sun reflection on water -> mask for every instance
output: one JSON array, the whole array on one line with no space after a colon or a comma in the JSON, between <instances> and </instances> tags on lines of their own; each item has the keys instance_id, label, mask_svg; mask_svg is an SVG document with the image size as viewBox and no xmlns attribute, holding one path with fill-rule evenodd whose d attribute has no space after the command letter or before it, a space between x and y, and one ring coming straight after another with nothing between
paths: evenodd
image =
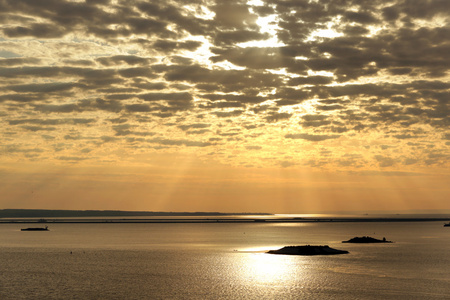
<instances>
[{"instance_id":1,"label":"sun reflection on water","mask_svg":"<svg viewBox=\"0 0 450 300\"><path fill-rule=\"evenodd\" d=\"M289 281L292 276L293 270L296 270L296 277L298 277L298 260L294 260L293 257L281 255L273 255L265 253L250 253L244 260L239 271L239 276L242 281L250 281L256 284L277 284L277 283Z\"/></svg>"}]
</instances>

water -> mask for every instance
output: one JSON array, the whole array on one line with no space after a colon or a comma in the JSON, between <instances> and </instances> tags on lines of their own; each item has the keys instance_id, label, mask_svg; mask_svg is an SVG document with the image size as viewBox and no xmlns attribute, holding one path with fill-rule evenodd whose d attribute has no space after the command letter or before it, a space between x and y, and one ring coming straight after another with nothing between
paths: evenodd
<instances>
[{"instance_id":1,"label":"water","mask_svg":"<svg viewBox=\"0 0 450 300\"><path fill-rule=\"evenodd\" d=\"M442 226L444 222L414 222L402 223L377 222L373 223L303 223L173 224L50 224L50 232L21 232L19 224L0 224L0 299L450 299L450 228ZM349 250L349 254L333 256L290 256L264 254L266 250L280 248L287 245L306 245L330 245L335 249ZM340 241L365 235L396 241L392 244L342 244Z\"/></svg>"}]
</instances>

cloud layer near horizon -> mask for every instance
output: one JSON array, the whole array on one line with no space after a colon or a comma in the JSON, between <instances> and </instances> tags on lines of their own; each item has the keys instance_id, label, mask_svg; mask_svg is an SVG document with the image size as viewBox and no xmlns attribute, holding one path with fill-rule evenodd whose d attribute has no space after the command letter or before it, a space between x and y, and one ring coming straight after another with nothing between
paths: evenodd
<instances>
[{"instance_id":1,"label":"cloud layer near horizon","mask_svg":"<svg viewBox=\"0 0 450 300\"><path fill-rule=\"evenodd\" d=\"M450 2L445 0L413 1L207 1L124 1L0 0L0 109L2 143L0 149L3 162L31 160L68 162L115 163L157 152L184 152L212 158L227 164L247 166L310 167L369 170L375 169L412 170L431 166L448 167L450 139L449 124Z\"/></svg>"}]
</instances>

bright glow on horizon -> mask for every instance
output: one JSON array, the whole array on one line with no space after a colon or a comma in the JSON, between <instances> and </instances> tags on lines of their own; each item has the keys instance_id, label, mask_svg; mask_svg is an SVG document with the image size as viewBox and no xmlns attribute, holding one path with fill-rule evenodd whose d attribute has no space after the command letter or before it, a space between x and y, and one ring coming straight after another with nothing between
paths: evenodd
<instances>
[{"instance_id":1,"label":"bright glow on horizon","mask_svg":"<svg viewBox=\"0 0 450 300\"><path fill-rule=\"evenodd\" d=\"M450 209L448 107L449 82L447 40L445 35L449 20L439 1L427 1L418 12L409 2L393 0L387 4L374 1L363 1L351 7L317 1L270 3L261 0L243 1L204 1L200 4L188 4L181 0L131 3L115 0L106 6L100 1L65 1L51 2L9 1L0 14L14 21L3 23L0 32L0 180L0 206L26 208L96 209L300 213L344 210L425 209Z\"/></svg>"}]
</instances>

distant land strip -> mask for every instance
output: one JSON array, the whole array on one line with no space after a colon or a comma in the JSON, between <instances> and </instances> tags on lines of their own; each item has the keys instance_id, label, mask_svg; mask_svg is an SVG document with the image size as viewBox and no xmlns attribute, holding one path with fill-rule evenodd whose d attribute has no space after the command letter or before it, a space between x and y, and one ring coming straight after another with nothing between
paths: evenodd
<instances>
[{"instance_id":1,"label":"distant land strip","mask_svg":"<svg viewBox=\"0 0 450 300\"><path fill-rule=\"evenodd\" d=\"M112 223L110 224L142 223L140 224L149 223L321 223L330 223L373 222L423 222L440 221L445 222L450 221L450 218L330 218L291 218L287 219L283 218L268 219L242 218L192 218L188 219L184 218L144 219L74 219L70 218L48 219L0 219L0 224L25 224L29 223L50 224L101 224Z\"/></svg>"},{"instance_id":2,"label":"distant land strip","mask_svg":"<svg viewBox=\"0 0 450 300\"><path fill-rule=\"evenodd\" d=\"M0 211L0 223L44 223L48 224L55 223L147 223L307 223L330 222L340 223L345 222L411 222L450 221L450 215L446 215L419 217L409 217L404 215L396 217L371 217L366 215L359 217L341 217L337 216L329 217L321 217L317 216L305 217L288 217L266 213L230 213L208 212L156 212L134 211L98 210L50 210L28 209L4 209Z\"/></svg>"},{"instance_id":3,"label":"distant land strip","mask_svg":"<svg viewBox=\"0 0 450 300\"><path fill-rule=\"evenodd\" d=\"M209 212L164 212L142 211L131 211L109 210L57 210L35 209L2 209L0 212L0 218L72 218L95 217L146 217L144 216L153 217L167 217L174 216L172 217L187 216L199 217L214 216L236 216L255 215L268 216L273 215L268 213L231 213Z\"/></svg>"}]
</instances>

